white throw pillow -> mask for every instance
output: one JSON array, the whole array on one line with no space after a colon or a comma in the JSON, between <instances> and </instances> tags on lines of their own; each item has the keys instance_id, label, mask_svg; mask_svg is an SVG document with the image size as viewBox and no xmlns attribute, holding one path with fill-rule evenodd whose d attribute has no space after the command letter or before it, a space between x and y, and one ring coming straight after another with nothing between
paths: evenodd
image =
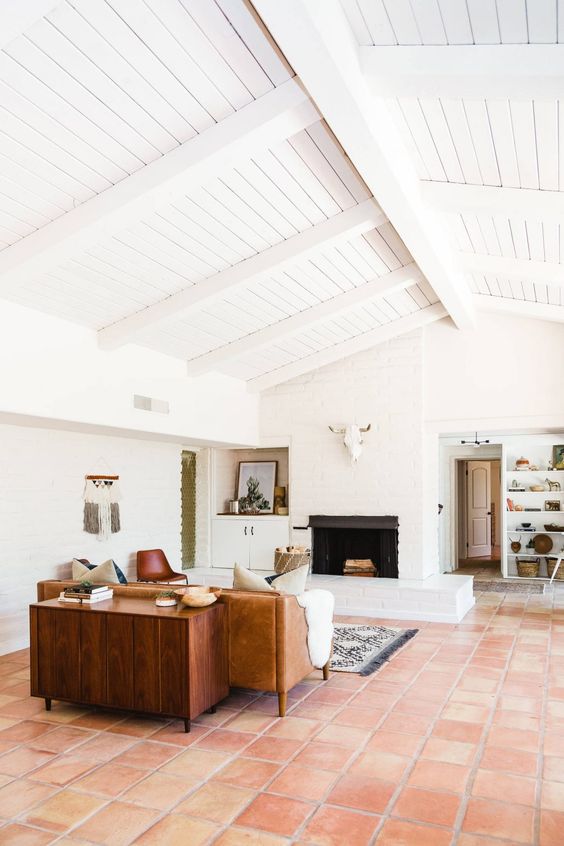
<instances>
[{"instance_id":1,"label":"white throw pillow","mask_svg":"<svg viewBox=\"0 0 564 846\"><path fill-rule=\"evenodd\" d=\"M276 591L294 595L304 594L309 568L307 564L288 572L276 578L272 584L272 588Z\"/></svg>"},{"instance_id":2,"label":"white throw pillow","mask_svg":"<svg viewBox=\"0 0 564 846\"><path fill-rule=\"evenodd\" d=\"M93 584L119 584L119 580L116 573L113 562L111 559L91 569L90 569L76 559L73 559L72 566L72 579L80 581L89 581Z\"/></svg>"},{"instance_id":3,"label":"white throw pillow","mask_svg":"<svg viewBox=\"0 0 564 846\"><path fill-rule=\"evenodd\" d=\"M234 569L233 588L238 590L259 591L272 591L273 589L265 580L263 577L236 563L235 562Z\"/></svg>"}]
</instances>

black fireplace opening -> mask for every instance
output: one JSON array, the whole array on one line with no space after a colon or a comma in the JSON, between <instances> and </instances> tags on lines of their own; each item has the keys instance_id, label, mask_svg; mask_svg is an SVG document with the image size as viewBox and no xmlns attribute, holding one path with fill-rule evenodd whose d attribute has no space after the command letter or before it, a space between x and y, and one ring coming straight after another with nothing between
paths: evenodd
<instances>
[{"instance_id":1,"label":"black fireplace opening","mask_svg":"<svg viewBox=\"0 0 564 846\"><path fill-rule=\"evenodd\" d=\"M376 567L378 577L387 578L398 578L398 518L394 516L344 516L314 515L309 517L309 525L312 531L312 573L331 575L343 575L345 561L353 559L370 559Z\"/></svg>"}]
</instances>

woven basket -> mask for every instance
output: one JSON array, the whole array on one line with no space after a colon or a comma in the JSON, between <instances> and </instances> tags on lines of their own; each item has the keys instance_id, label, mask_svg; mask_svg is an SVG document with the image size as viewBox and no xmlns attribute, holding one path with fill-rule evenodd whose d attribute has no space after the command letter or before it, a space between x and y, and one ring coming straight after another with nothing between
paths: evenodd
<instances>
[{"instance_id":1,"label":"woven basket","mask_svg":"<svg viewBox=\"0 0 564 846\"><path fill-rule=\"evenodd\" d=\"M538 577L540 566L540 558L536 558L535 560L522 560L516 559L517 571L519 577L524 577L531 578Z\"/></svg>"},{"instance_id":2,"label":"woven basket","mask_svg":"<svg viewBox=\"0 0 564 846\"><path fill-rule=\"evenodd\" d=\"M548 577L552 578L553 573L556 566L557 558L555 557L547 557L546 560ZM555 582L557 580L564 581L564 562L561 562L559 569L554 578Z\"/></svg>"},{"instance_id":3,"label":"woven basket","mask_svg":"<svg viewBox=\"0 0 564 846\"><path fill-rule=\"evenodd\" d=\"M276 550L274 556L274 569L276 574L279 575L286 573L305 565L310 566L310 551L298 552L291 552Z\"/></svg>"}]
</instances>

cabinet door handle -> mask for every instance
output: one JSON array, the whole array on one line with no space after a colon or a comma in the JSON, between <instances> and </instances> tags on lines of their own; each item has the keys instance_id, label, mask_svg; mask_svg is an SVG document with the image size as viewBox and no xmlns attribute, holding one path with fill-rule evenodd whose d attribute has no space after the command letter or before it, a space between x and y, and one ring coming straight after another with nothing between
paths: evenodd
<instances>
[{"instance_id":1,"label":"cabinet door handle","mask_svg":"<svg viewBox=\"0 0 564 846\"><path fill-rule=\"evenodd\" d=\"M251 535L254 535L254 526L251 526Z\"/></svg>"},{"instance_id":2,"label":"cabinet door handle","mask_svg":"<svg viewBox=\"0 0 564 846\"><path fill-rule=\"evenodd\" d=\"M246 537L247 534L247 527L245 524L244 529L244 533Z\"/></svg>"}]
</instances>

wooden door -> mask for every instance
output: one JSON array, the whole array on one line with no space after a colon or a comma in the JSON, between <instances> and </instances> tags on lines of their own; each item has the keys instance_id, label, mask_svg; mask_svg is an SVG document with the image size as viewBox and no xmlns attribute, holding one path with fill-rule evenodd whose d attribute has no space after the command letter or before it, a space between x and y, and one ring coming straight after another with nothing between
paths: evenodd
<instances>
[{"instance_id":1,"label":"wooden door","mask_svg":"<svg viewBox=\"0 0 564 846\"><path fill-rule=\"evenodd\" d=\"M265 517L254 519L250 526L250 569L255 570L265 570L272 571L274 567L274 555L276 547L284 547L288 545L288 521L284 519L269 519Z\"/></svg>"},{"instance_id":2,"label":"wooden door","mask_svg":"<svg viewBox=\"0 0 564 846\"><path fill-rule=\"evenodd\" d=\"M251 524L245 518L217 518L212 521L212 566L223 568L232 568L236 562L245 567L250 567L249 556L250 556Z\"/></svg>"},{"instance_id":3,"label":"wooden door","mask_svg":"<svg viewBox=\"0 0 564 846\"><path fill-rule=\"evenodd\" d=\"M491 554L491 465L489 461L467 461L467 554L468 558L487 556Z\"/></svg>"}]
</instances>

